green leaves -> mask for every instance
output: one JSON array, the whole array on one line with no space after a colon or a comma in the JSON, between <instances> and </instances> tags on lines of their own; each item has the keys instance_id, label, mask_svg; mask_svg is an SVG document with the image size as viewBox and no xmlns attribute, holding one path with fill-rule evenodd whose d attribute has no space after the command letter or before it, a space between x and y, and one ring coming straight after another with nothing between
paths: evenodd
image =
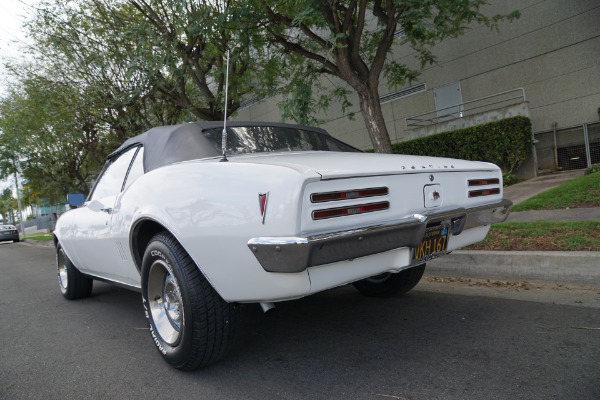
<instances>
[{"instance_id":1,"label":"green leaves","mask_svg":"<svg viewBox=\"0 0 600 400\"><path fill-rule=\"evenodd\" d=\"M384 75L387 80L389 85L393 87L402 87L407 85L417 79L421 72L410 68L405 65L392 60L385 65L384 70Z\"/></svg>"},{"instance_id":2,"label":"green leaves","mask_svg":"<svg viewBox=\"0 0 600 400\"><path fill-rule=\"evenodd\" d=\"M4 222L2 223L7 223L7 216L12 213L15 208L16 210L17 204L17 200L13 197L11 189L7 188L2 191L0 195L0 214Z\"/></svg>"},{"instance_id":3,"label":"green leaves","mask_svg":"<svg viewBox=\"0 0 600 400\"><path fill-rule=\"evenodd\" d=\"M74 87L57 83L38 77L21 78L19 89L13 87L8 96L0 101L0 158L13 162L0 165L0 176L6 177L17 170L20 176L43 197L53 201L64 198L64 194L70 191L88 192L91 179L100 169L104 161L104 155L108 150L104 143L108 138L109 134L99 121L85 109L85 100L80 92Z\"/></svg>"},{"instance_id":4,"label":"green leaves","mask_svg":"<svg viewBox=\"0 0 600 400\"><path fill-rule=\"evenodd\" d=\"M230 23L234 1L150 0L49 0L41 4L29 26L35 49L31 64L12 66L14 87L0 102L0 176L6 176L16 169L47 198L63 198L68 191L88 192L93 178L99 171L107 155L127 138L158 125L168 125L196 119L222 119L224 111L225 51L231 50L228 109L231 114L238 107L243 96L252 90L254 77L259 76L263 45L255 50L251 45L261 30L254 25L232 27Z\"/></svg>"}]
</instances>

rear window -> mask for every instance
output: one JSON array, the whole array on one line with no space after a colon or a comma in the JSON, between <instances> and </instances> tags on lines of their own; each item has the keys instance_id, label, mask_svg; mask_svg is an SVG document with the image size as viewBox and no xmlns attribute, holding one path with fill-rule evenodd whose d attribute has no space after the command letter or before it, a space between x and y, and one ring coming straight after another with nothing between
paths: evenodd
<instances>
[{"instance_id":1,"label":"rear window","mask_svg":"<svg viewBox=\"0 0 600 400\"><path fill-rule=\"evenodd\" d=\"M326 134L314 131L285 127L263 126L256 126L252 127L227 127L227 154L232 155L239 154L269 152L312 151L356 152L360 151ZM222 144L222 128L203 130L204 136L214 145L216 150L220 153Z\"/></svg>"}]
</instances>

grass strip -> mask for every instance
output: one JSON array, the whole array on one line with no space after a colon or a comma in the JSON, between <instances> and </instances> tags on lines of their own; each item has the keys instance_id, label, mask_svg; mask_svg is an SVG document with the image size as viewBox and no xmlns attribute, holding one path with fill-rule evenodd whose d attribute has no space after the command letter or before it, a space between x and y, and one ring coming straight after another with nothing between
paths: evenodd
<instances>
[{"instance_id":1,"label":"grass strip","mask_svg":"<svg viewBox=\"0 0 600 400\"><path fill-rule=\"evenodd\" d=\"M537 222L516 222L497 224L493 225L487 237L480 243L467 247L468 250L497 250L520 251L600 251L600 222L596 221L566 222L557 222L539 221Z\"/></svg>"},{"instance_id":2,"label":"grass strip","mask_svg":"<svg viewBox=\"0 0 600 400\"><path fill-rule=\"evenodd\" d=\"M517 212L519 211L576 208L589 207L600 207L600 173L593 173L564 183L554 188L548 190L518 204L512 207L512 211Z\"/></svg>"},{"instance_id":3,"label":"grass strip","mask_svg":"<svg viewBox=\"0 0 600 400\"><path fill-rule=\"evenodd\" d=\"M52 240L52 234L40 233L33 233L35 234L30 234L25 236L24 239L29 239L43 241L47 241Z\"/></svg>"}]
</instances>

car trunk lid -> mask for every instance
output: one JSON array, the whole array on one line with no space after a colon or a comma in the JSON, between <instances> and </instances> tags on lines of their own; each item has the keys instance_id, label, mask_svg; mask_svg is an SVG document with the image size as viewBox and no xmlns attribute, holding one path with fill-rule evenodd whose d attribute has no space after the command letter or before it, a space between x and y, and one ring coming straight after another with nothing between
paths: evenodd
<instances>
[{"instance_id":1,"label":"car trunk lid","mask_svg":"<svg viewBox=\"0 0 600 400\"><path fill-rule=\"evenodd\" d=\"M284 153L255 154L231 157L229 161L238 162L253 163L275 165L291 168L303 173L316 172L325 180L358 177L376 176L433 172L466 171L493 171L497 169L493 164L446 158L437 158L407 155L396 155L361 153L323 152L288 152Z\"/></svg>"}]
</instances>

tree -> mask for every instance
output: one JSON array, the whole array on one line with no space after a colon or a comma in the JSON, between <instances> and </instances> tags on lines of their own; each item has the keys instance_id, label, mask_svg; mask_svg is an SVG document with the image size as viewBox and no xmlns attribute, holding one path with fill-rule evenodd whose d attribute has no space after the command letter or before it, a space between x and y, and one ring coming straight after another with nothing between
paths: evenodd
<instances>
[{"instance_id":1,"label":"tree","mask_svg":"<svg viewBox=\"0 0 600 400\"><path fill-rule=\"evenodd\" d=\"M83 99L75 88L38 78L20 81L21 88L10 88L9 95L0 101L0 160L0 178L6 178L16 171L45 198L54 203L63 199L66 193L76 191L85 193L89 191L92 177L97 174L104 162L102 155L109 151L105 143L108 132L82 108Z\"/></svg>"},{"instance_id":2,"label":"tree","mask_svg":"<svg viewBox=\"0 0 600 400\"><path fill-rule=\"evenodd\" d=\"M14 222L14 211L13 211L16 206L16 200L12 194L12 190L8 188L5 188L0 195L0 214L5 224L10 214L11 218L10 220Z\"/></svg>"},{"instance_id":3,"label":"tree","mask_svg":"<svg viewBox=\"0 0 600 400\"><path fill-rule=\"evenodd\" d=\"M35 64L23 71L23 65L13 69L19 80L41 78L58 85L68 86L77 90L82 101L79 110L100 123L106 124L113 134L108 138L113 149L127 138L155 126L178 123L185 116L183 110L171 101L161 98L146 77L142 69L131 61L135 56L137 41L128 30L132 26L136 26L135 9L125 3L117 1L102 2L51 0L40 7L34 19L29 24L30 33L35 42L34 50Z\"/></svg>"},{"instance_id":4,"label":"tree","mask_svg":"<svg viewBox=\"0 0 600 400\"><path fill-rule=\"evenodd\" d=\"M51 69L66 71L61 78L66 82L74 83L107 95L114 103L113 110L124 110L120 115L126 118L149 116L142 107L134 107L148 98L147 107L160 103L161 108L154 108L153 113L170 109L168 123L175 123L190 119L219 120L223 118L226 53L231 50L228 103L227 107L229 115L238 108L243 95L250 92L253 84L251 79L257 70L256 55L261 49L252 49L252 28L233 27L229 17L237 2L229 0L173 0L166 2L159 0L91 0L51 0L41 10L31 28L38 45L44 49L45 64L52 63L56 66Z\"/></svg>"},{"instance_id":5,"label":"tree","mask_svg":"<svg viewBox=\"0 0 600 400\"><path fill-rule=\"evenodd\" d=\"M281 54L286 57L287 68L301 78L291 88L300 107L306 107L306 94L313 95L309 90L322 75L338 77L358 95L360 107L371 142L377 152L392 153L392 148L379 101L379 85L382 72L390 86L400 86L416 78L423 67L436 61L431 47L443 40L460 36L474 21L497 29L499 20L518 18L518 11L508 15L485 16L480 10L487 2L482 0L268 0L249 0L256 10L263 11L248 18L257 18L267 31L266 38L280 49ZM392 59L390 53L394 40L394 33L401 27L406 35L402 42L408 44L415 52L419 64L415 68ZM348 92L344 87L336 87L333 96L345 99ZM325 108L331 96L320 96Z\"/></svg>"},{"instance_id":6,"label":"tree","mask_svg":"<svg viewBox=\"0 0 600 400\"><path fill-rule=\"evenodd\" d=\"M27 64L9 66L15 83L0 104L0 176L7 176L17 171L41 196L53 203L70 191L89 192L93 178L99 171L107 155L127 138L158 125L176 124L193 119L221 119L224 115L225 53L231 49L228 107L229 115L240 105L240 97L251 90L251 76L255 76L258 50L251 52L251 35L241 28L230 29L228 14L235 1L209 1L173 0L166 3L158 0L47 0L40 5L35 17L28 25L31 36L34 40L33 61Z\"/></svg>"},{"instance_id":7,"label":"tree","mask_svg":"<svg viewBox=\"0 0 600 400\"><path fill-rule=\"evenodd\" d=\"M40 191L35 187L30 184L29 182L24 183L20 192L22 206L24 209L33 205L40 206L43 198Z\"/></svg>"}]
</instances>

